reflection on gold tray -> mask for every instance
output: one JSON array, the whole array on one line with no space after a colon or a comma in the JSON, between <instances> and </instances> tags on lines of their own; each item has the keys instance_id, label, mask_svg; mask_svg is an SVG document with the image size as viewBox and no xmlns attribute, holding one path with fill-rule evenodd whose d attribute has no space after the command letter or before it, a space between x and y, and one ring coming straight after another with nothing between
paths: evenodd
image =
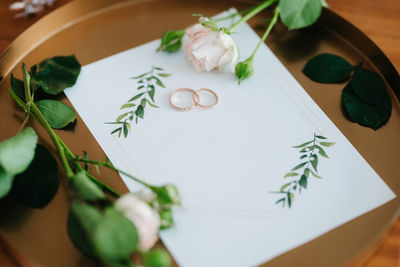
<instances>
[{"instance_id":1,"label":"reflection on gold tray","mask_svg":"<svg viewBox=\"0 0 400 267\"><path fill-rule=\"evenodd\" d=\"M398 135L400 128L400 114L398 97L400 97L400 78L392 65L379 49L362 33L332 12L326 9L316 26L301 31L289 32L282 26L278 26L266 43L317 103L397 195L400 195L400 172L397 166L398 158L396 148L400 147ZM86 64L158 38L166 29L180 29L194 22L191 14L196 12L211 15L218 13L232 6L241 9L250 6L250 1L213 1L157 0L153 1L101 0L80 0L71 3L57 10L37 23L16 39L0 58L0 76L5 78L0 85L1 113L5 116L0 123L3 130L0 135L1 139L11 136L18 128L23 116L16 109L8 94L9 74L13 71L18 73L22 61L30 65L38 62L45 58L58 55L75 54L82 63ZM363 61L365 65L379 72L386 78L393 104L393 114L387 125L377 131L362 127L346 120L341 111L340 100L342 85L322 86L308 80L300 71L309 58L321 52L329 52L339 54L353 62ZM42 211L27 210L10 201L1 207L1 213L8 215L0 222L0 226L21 251L47 266L85 266L94 265L77 251L67 237L66 222L68 207L66 195L62 187L52 203ZM394 220L399 210L399 198L396 199L316 239L266 263L265 266L336 266L348 262L374 244ZM66 142L76 154L85 149L92 158L104 159L104 154L79 117L78 122L73 132L59 132ZM263 16L259 15L249 22L262 35ZM119 177L112 174L111 185L125 193L126 189ZM105 178L111 173L104 170L101 175ZM41 142L48 142L46 135L39 131L44 138Z\"/></svg>"}]
</instances>

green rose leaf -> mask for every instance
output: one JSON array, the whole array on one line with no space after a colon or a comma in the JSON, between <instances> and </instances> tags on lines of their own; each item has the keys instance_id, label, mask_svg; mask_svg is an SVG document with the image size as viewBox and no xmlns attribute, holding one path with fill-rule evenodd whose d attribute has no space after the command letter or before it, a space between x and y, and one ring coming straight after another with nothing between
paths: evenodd
<instances>
[{"instance_id":1,"label":"green rose leaf","mask_svg":"<svg viewBox=\"0 0 400 267\"><path fill-rule=\"evenodd\" d=\"M130 254L137 249L139 237L135 226L121 213L111 208L106 208L103 218L93 233L93 241L98 255L106 262L115 262L129 258Z\"/></svg>"},{"instance_id":2,"label":"green rose leaf","mask_svg":"<svg viewBox=\"0 0 400 267\"><path fill-rule=\"evenodd\" d=\"M0 143L0 166L8 173L13 176L20 173L24 172L28 167L32 160L33 160L37 141L38 138L35 132L32 128L29 127L24 130L16 135Z\"/></svg>"},{"instance_id":3,"label":"green rose leaf","mask_svg":"<svg viewBox=\"0 0 400 267\"><path fill-rule=\"evenodd\" d=\"M14 91L21 99L25 101L25 92L24 83L23 81L16 78L15 78L13 74L11 74L10 79L10 81L11 87Z\"/></svg>"},{"instance_id":4,"label":"green rose leaf","mask_svg":"<svg viewBox=\"0 0 400 267\"><path fill-rule=\"evenodd\" d=\"M351 73L355 68L343 58L339 56L331 54L321 54L312 58L308 61L303 69L303 72L307 77L316 82L325 83L339 83L349 78Z\"/></svg>"},{"instance_id":5,"label":"green rose leaf","mask_svg":"<svg viewBox=\"0 0 400 267\"><path fill-rule=\"evenodd\" d=\"M106 197L104 193L97 184L96 184L87 176L85 171L79 171L75 176L71 178L71 182L72 186L75 190L78 196L85 200L89 201L100 200L105 199Z\"/></svg>"},{"instance_id":6,"label":"green rose leaf","mask_svg":"<svg viewBox=\"0 0 400 267\"><path fill-rule=\"evenodd\" d=\"M71 205L68 218L67 227L68 234L74 245L81 251L86 255L94 257L96 255L92 240L91 238L94 231L101 221L102 216L101 212L94 207L77 201L74 201Z\"/></svg>"},{"instance_id":7,"label":"green rose leaf","mask_svg":"<svg viewBox=\"0 0 400 267\"><path fill-rule=\"evenodd\" d=\"M60 93L66 88L70 87L74 85L80 73L81 68L80 64L74 55L69 56L60 56L47 59L43 61L37 66L31 67L31 75L34 81L39 85L40 85L45 92L54 95L56 95Z\"/></svg>"},{"instance_id":8,"label":"green rose leaf","mask_svg":"<svg viewBox=\"0 0 400 267\"><path fill-rule=\"evenodd\" d=\"M145 267L167 267L171 266L171 259L168 253L163 249L158 248L143 254L143 258L144 264Z\"/></svg>"},{"instance_id":9,"label":"green rose leaf","mask_svg":"<svg viewBox=\"0 0 400 267\"><path fill-rule=\"evenodd\" d=\"M57 166L57 162L47 149L43 145L38 144L35 151L35 156L33 160L26 171L16 176L14 182L12 194L21 202L25 205L31 208L43 208L50 202L56 193L59 185Z\"/></svg>"},{"instance_id":10,"label":"green rose leaf","mask_svg":"<svg viewBox=\"0 0 400 267\"><path fill-rule=\"evenodd\" d=\"M179 50L182 44L182 39L185 34L185 30L180 30L178 31L166 31L163 35L161 39L161 43L159 49L158 47L157 51L163 51L171 53Z\"/></svg>"},{"instance_id":11,"label":"green rose leaf","mask_svg":"<svg viewBox=\"0 0 400 267\"><path fill-rule=\"evenodd\" d=\"M354 93L365 102L376 105L382 103L382 102L387 94L386 91L386 86L384 81L381 76L377 73L370 70L364 68L358 67L355 71L351 84Z\"/></svg>"},{"instance_id":12,"label":"green rose leaf","mask_svg":"<svg viewBox=\"0 0 400 267\"><path fill-rule=\"evenodd\" d=\"M319 17L321 13L322 9L322 5L320 0L280 0L279 2L280 16L282 21L288 28L290 30L302 28L312 25Z\"/></svg>"},{"instance_id":13,"label":"green rose leaf","mask_svg":"<svg viewBox=\"0 0 400 267\"><path fill-rule=\"evenodd\" d=\"M52 128L57 129L61 129L65 127L70 123L74 122L76 118L76 115L73 109L67 105L59 101L47 99L45 100L41 100L35 103Z\"/></svg>"},{"instance_id":14,"label":"green rose leaf","mask_svg":"<svg viewBox=\"0 0 400 267\"><path fill-rule=\"evenodd\" d=\"M7 173L0 165L0 199L7 195L11 189L13 184L14 176Z\"/></svg>"},{"instance_id":15,"label":"green rose leaf","mask_svg":"<svg viewBox=\"0 0 400 267\"><path fill-rule=\"evenodd\" d=\"M391 115L392 106L390 96L386 93L383 99L381 104L377 105L373 105L363 101L355 94L350 83L342 90L342 100L345 110L350 117L352 121L357 123L361 125L369 127L375 130L379 128L385 124L389 119Z\"/></svg>"}]
</instances>

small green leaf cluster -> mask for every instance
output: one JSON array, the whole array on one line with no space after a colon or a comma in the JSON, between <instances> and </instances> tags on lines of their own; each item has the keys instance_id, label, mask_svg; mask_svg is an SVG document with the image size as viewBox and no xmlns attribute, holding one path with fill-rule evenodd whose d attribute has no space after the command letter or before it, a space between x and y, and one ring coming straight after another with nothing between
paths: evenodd
<instances>
[{"instance_id":1,"label":"small green leaf cluster","mask_svg":"<svg viewBox=\"0 0 400 267\"><path fill-rule=\"evenodd\" d=\"M312 80L321 83L340 83L351 78L345 87L342 92L342 102L346 116L352 121L364 126L370 127L375 130L387 123L391 115L392 105L390 97L387 92L387 87L382 77L377 73L363 67L359 64L355 66L352 65L343 58L339 56L331 54L320 54L310 59L303 68L303 73Z\"/></svg>"},{"instance_id":2,"label":"small green leaf cluster","mask_svg":"<svg viewBox=\"0 0 400 267\"><path fill-rule=\"evenodd\" d=\"M163 69L158 67L153 66L150 71L135 77L131 78L137 80L138 87L137 88L138 93L128 100L128 102L123 105L119 108L125 112L117 117L115 122L106 122L106 124L115 124L119 126L113 130L110 134L118 134L119 138L122 133L125 138L127 137L129 132L131 129L131 125L133 122L138 123L138 119L143 119L146 106L148 105L154 108L159 108L155 103L155 94L157 86L160 87L165 88L165 86L161 79L171 76L171 74L165 73Z\"/></svg>"},{"instance_id":3,"label":"small green leaf cluster","mask_svg":"<svg viewBox=\"0 0 400 267\"><path fill-rule=\"evenodd\" d=\"M328 142L326 137L314 134L314 138L311 140L301 144L293 147L294 148L299 149L301 163L292 168L284 177L286 179L294 179L281 186L280 190L272 193L282 194L284 196L277 200L275 204L282 203L283 206L287 205L289 208L293 205L294 197L296 192L301 193L301 191L307 189L309 177L322 178L318 172L318 166L319 156L326 158L329 158L323 147L330 147L334 145L334 142Z\"/></svg>"},{"instance_id":4,"label":"small green leaf cluster","mask_svg":"<svg viewBox=\"0 0 400 267\"><path fill-rule=\"evenodd\" d=\"M35 119L46 130L54 144L68 181L68 189L71 203L67 227L69 236L78 249L107 266L135 266L130 257L135 253L140 253L144 266L169 266L171 262L168 254L163 250L159 249L143 252L138 249L139 235L135 224L121 212L114 207L114 199L122 196L107 184L102 182L92 175L90 166L94 166L99 174L99 167L104 167L123 174L151 190L155 197L148 205L159 213L161 221L161 228L167 228L173 225L172 207L180 204L180 197L177 188L170 184L159 186L151 185L113 166L106 158L105 162L90 160L86 152L83 157L75 155L57 134L54 130L63 128L75 120L75 113L72 108L54 99L45 99L49 93L55 95L60 94L65 88L74 84L80 71L80 65L74 56L50 58L28 70L24 63L22 67L23 80L16 79L12 74L10 94L19 107L27 114L19 132L14 136L0 143L0 199L9 193L29 207L36 208L42 208L49 203L57 191L59 183L57 162L45 147L37 143L38 137L32 128L28 127L24 129L29 118ZM154 107L154 99L155 85L164 87L159 77L166 77L170 75L163 73L161 68L153 67L152 71L136 78L142 86L139 90L146 87L146 91L139 93L140 105L144 112L145 102ZM79 65L79 70L75 69Z\"/></svg>"}]
</instances>

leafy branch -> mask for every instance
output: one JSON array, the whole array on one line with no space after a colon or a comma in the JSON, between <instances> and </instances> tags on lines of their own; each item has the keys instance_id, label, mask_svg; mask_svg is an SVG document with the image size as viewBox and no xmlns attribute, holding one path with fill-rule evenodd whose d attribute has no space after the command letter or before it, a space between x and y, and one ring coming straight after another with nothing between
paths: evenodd
<instances>
[{"instance_id":1,"label":"leafy branch","mask_svg":"<svg viewBox=\"0 0 400 267\"><path fill-rule=\"evenodd\" d=\"M302 189L307 189L308 183L308 178L311 176L321 179L322 178L318 173L318 166L319 156L326 158L329 158L323 147L330 147L334 145L334 142L328 142L326 137L314 134L313 139L299 145L292 147L299 149L301 163L292 168L291 171L285 174L284 178L291 179L295 179L288 182L281 186L280 190L272 193L280 194L284 196L278 200L274 203L277 204L282 203L283 207L287 204L289 208L292 206L295 194L297 192L301 194Z\"/></svg>"},{"instance_id":2,"label":"leafy branch","mask_svg":"<svg viewBox=\"0 0 400 267\"><path fill-rule=\"evenodd\" d=\"M136 88L139 92L122 105L119 109L125 111L117 117L115 122L106 122L106 124L112 124L118 126L110 134L118 134L118 137L120 137L122 133L126 139L130 130L133 122L137 124L139 119L144 119L144 112L147 105L153 108L159 108L155 103L155 99L154 99L157 85L159 87L165 88L165 86L161 79L171 76L171 74L165 73L163 69L158 67L153 66L150 71L135 77L130 78L137 80L138 87Z\"/></svg>"},{"instance_id":3,"label":"leafy branch","mask_svg":"<svg viewBox=\"0 0 400 267\"><path fill-rule=\"evenodd\" d=\"M66 88L74 85L80 72L81 66L74 56L49 58L28 70L26 65L22 64L23 80L16 79L12 74L11 81L10 95L26 115L21 127L15 136L0 142L0 199L10 194L25 205L32 208L42 208L48 204L57 192L59 180L56 160L46 147L39 144L36 132L30 127L24 128L29 119L35 119L48 133L55 147L69 185L67 188L70 202L67 230L71 240L79 250L107 266L133 266L131 259L132 254L140 254L144 266L154 266L154 260L162 267L170 265L170 259L166 251L158 249L149 250L154 245L145 243L146 238L139 229L152 223L152 235L157 236L158 230L173 226L172 207L180 204L179 192L173 184L152 185L113 166L108 160L104 161L89 160L86 151L83 158L74 154L53 129L63 129L77 118L74 110L60 101L51 99L42 99L50 94L57 96ZM127 194L122 196L110 186L96 178L91 172L90 165L94 165L98 173L101 166L125 175L146 187L150 197L141 199L139 195ZM133 78L139 81L147 89L141 96L144 101L151 101L154 106L154 85L163 86L159 77L166 77L170 74L162 74L162 69L153 67L151 72ZM138 212L146 212L146 221L140 221L127 215L126 209ZM138 201L142 203L141 209L137 209ZM35 100L40 95L42 100Z\"/></svg>"}]
</instances>

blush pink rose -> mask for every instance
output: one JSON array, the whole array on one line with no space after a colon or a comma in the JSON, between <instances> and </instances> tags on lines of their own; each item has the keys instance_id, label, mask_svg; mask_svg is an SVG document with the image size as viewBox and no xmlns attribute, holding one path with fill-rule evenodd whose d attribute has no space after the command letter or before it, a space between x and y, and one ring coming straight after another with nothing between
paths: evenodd
<instances>
[{"instance_id":1,"label":"blush pink rose","mask_svg":"<svg viewBox=\"0 0 400 267\"><path fill-rule=\"evenodd\" d=\"M158 239L158 233L160 226L160 218L158 212L149 206L146 202L142 200L134 194L128 193L117 199L114 205L115 209L123 213L125 217L131 221L135 226L137 230L139 237L139 249L146 251L151 249Z\"/></svg>"},{"instance_id":2,"label":"blush pink rose","mask_svg":"<svg viewBox=\"0 0 400 267\"><path fill-rule=\"evenodd\" d=\"M231 36L223 31L215 31L207 27L200 24L196 24L186 29L186 34L183 40L183 48L185 56L197 71L202 72L219 71L230 62L231 65L232 72L238 59L238 50Z\"/></svg>"}]
</instances>

